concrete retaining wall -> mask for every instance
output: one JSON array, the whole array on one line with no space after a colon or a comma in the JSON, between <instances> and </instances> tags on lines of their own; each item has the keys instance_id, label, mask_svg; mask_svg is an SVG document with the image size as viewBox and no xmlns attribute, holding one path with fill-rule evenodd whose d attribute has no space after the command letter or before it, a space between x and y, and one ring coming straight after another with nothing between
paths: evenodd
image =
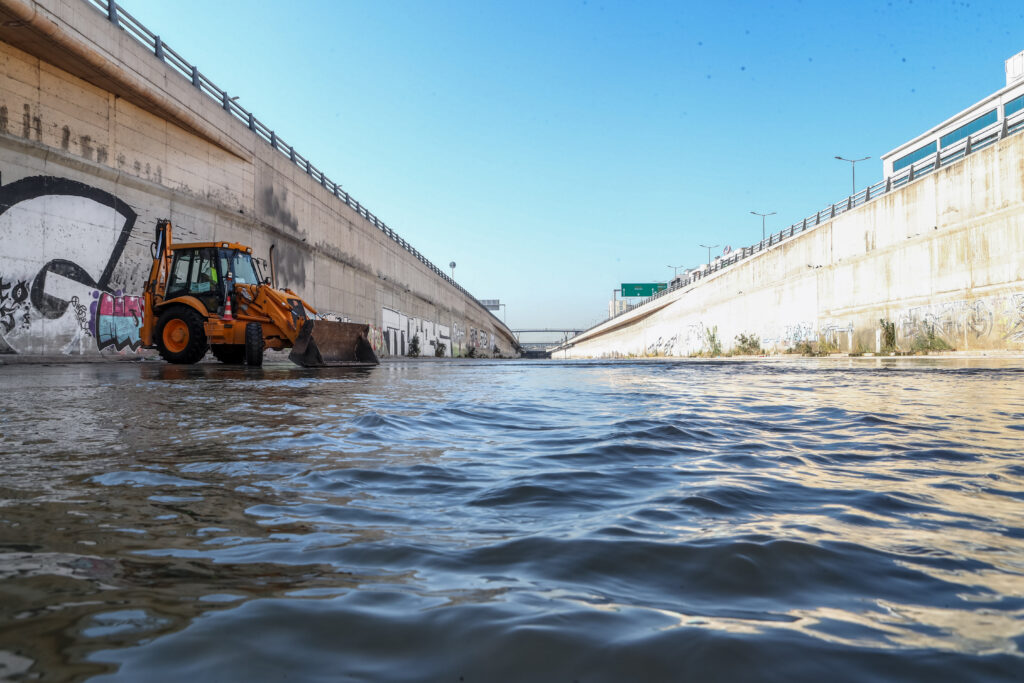
<instances>
[{"instance_id":1,"label":"concrete retaining wall","mask_svg":"<svg viewBox=\"0 0 1024 683\"><path fill-rule=\"evenodd\" d=\"M564 358L632 356L690 356L709 352L715 339L729 352L738 334L757 335L767 350L785 351L806 342L841 352L881 352L886 343L881 320L893 324L899 350L948 347L958 350L1024 350L1024 135L1014 135L755 256L585 332L553 357Z\"/></svg>"},{"instance_id":2,"label":"concrete retaining wall","mask_svg":"<svg viewBox=\"0 0 1024 683\"><path fill-rule=\"evenodd\" d=\"M231 240L246 243L264 257L274 243L280 284L298 292L322 312L373 325L373 342L380 354L404 354L412 334L418 334L423 353L432 354L436 344L445 344L445 355L462 355L472 346L483 355L514 355L514 336L498 319L370 223L81 0L0 0L0 255L0 354L128 354L138 350L139 295L151 262L149 249L156 220L168 217L175 226L175 241Z\"/></svg>"}]
</instances>

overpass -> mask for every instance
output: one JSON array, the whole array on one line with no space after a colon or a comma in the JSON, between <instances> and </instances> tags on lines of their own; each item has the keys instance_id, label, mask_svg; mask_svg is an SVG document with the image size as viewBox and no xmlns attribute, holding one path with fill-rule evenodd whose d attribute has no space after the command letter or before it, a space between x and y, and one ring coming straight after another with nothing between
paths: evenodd
<instances>
[{"instance_id":1,"label":"overpass","mask_svg":"<svg viewBox=\"0 0 1024 683\"><path fill-rule=\"evenodd\" d=\"M564 328L526 328L512 330L525 357L550 357L550 350L564 344L581 332L583 330ZM545 340L523 341L522 334L541 335L548 335Z\"/></svg>"},{"instance_id":2,"label":"overpass","mask_svg":"<svg viewBox=\"0 0 1024 683\"><path fill-rule=\"evenodd\" d=\"M282 134L240 106L233 94L215 84L195 65L111 0L0 0L0 146L0 353L36 356L130 356L139 353L140 292L150 261L149 247L157 219L170 218L178 241L232 241L252 245L255 254L266 255L274 245L279 283L296 291L322 312L371 326L371 341L379 355L404 355L414 334L424 350L444 348L444 355L516 355L517 341L511 330L462 287L285 140Z\"/></svg>"}]
</instances>

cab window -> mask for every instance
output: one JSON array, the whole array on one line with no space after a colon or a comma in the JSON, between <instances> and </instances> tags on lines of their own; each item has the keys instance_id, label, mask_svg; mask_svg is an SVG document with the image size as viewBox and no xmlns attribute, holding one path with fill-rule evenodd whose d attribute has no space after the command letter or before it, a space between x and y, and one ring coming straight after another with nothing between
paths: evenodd
<instances>
[{"instance_id":1,"label":"cab window","mask_svg":"<svg viewBox=\"0 0 1024 683\"><path fill-rule=\"evenodd\" d=\"M188 294L195 295L212 295L219 298L221 291L221 275L216 264L216 250L208 247L203 249L189 249L176 252L168 284L166 296L171 298Z\"/></svg>"},{"instance_id":2,"label":"cab window","mask_svg":"<svg viewBox=\"0 0 1024 683\"><path fill-rule=\"evenodd\" d=\"M194 265L194 275L190 289L192 294L204 294L219 291L220 287L220 280L215 257L214 249L202 249L198 251L196 261Z\"/></svg>"},{"instance_id":3,"label":"cab window","mask_svg":"<svg viewBox=\"0 0 1024 683\"><path fill-rule=\"evenodd\" d=\"M174 259L166 292L167 299L185 295L188 291L189 274L193 260L194 250L175 251Z\"/></svg>"},{"instance_id":4,"label":"cab window","mask_svg":"<svg viewBox=\"0 0 1024 683\"><path fill-rule=\"evenodd\" d=\"M220 249L220 261L222 272L232 272L235 284L260 284L254 269L251 257L249 254L233 250Z\"/></svg>"}]
</instances>

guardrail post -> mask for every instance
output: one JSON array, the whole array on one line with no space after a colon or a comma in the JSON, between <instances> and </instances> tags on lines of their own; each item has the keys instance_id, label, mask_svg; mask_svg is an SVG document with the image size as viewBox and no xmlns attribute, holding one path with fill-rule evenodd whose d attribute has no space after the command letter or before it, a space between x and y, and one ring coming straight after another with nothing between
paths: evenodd
<instances>
[{"instance_id":1,"label":"guardrail post","mask_svg":"<svg viewBox=\"0 0 1024 683\"><path fill-rule=\"evenodd\" d=\"M289 146L289 155L292 162L295 163L296 161L296 155L293 146Z\"/></svg>"},{"instance_id":2,"label":"guardrail post","mask_svg":"<svg viewBox=\"0 0 1024 683\"><path fill-rule=\"evenodd\" d=\"M276 133L273 131L271 131L270 136L270 143L275 150L277 149L277 142Z\"/></svg>"},{"instance_id":3,"label":"guardrail post","mask_svg":"<svg viewBox=\"0 0 1024 683\"><path fill-rule=\"evenodd\" d=\"M965 147L965 156L971 155L972 151L972 139L970 135L968 135Z\"/></svg>"},{"instance_id":4,"label":"guardrail post","mask_svg":"<svg viewBox=\"0 0 1024 683\"><path fill-rule=\"evenodd\" d=\"M222 99L223 107L226 111L230 111L230 107L231 101L226 91L222 91Z\"/></svg>"},{"instance_id":5,"label":"guardrail post","mask_svg":"<svg viewBox=\"0 0 1024 683\"><path fill-rule=\"evenodd\" d=\"M1004 117L1002 122L1002 126L999 135L1000 140L1004 139L1009 135L1008 126L1008 120Z\"/></svg>"},{"instance_id":6,"label":"guardrail post","mask_svg":"<svg viewBox=\"0 0 1024 683\"><path fill-rule=\"evenodd\" d=\"M116 0L108 0L108 20L116 26L120 26L117 11L117 7Z\"/></svg>"},{"instance_id":7,"label":"guardrail post","mask_svg":"<svg viewBox=\"0 0 1024 683\"><path fill-rule=\"evenodd\" d=\"M312 168L309 160L307 158L305 162L306 171L308 175L312 175Z\"/></svg>"},{"instance_id":8,"label":"guardrail post","mask_svg":"<svg viewBox=\"0 0 1024 683\"><path fill-rule=\"evenodd\" d=\"M853 197L852 195L848 197L847 207L847 211L851 210L853 207Z\"/></svg>"},{"instance_id":9,"label":"guardrail post","mask_svg":"<svg viewBox=\"0 0 1024 683\"><path fill-rule=\"evenodd\" d=\"M888 193L892 191L892 178L887 176L886 181L886 185L885 192Z\"/></svg>"},{"instance_id":10,"label":"guardrail post","mask_svg":"<svg viewBox=\"0 0 1024 683\"><path fill-rule=\"evenodd\" d=\"M250 112L248 115L248 126L250 130L255 130L255 121L253 113Z\"/></svg>"},{"instance_id":11,"label":"guardrail post","mask_svg":"<svg viewBox=\"0 0 1024 683\"><path fill-rule=\"evenodd\" d=\"M871 188L872 187L868 186L865 191L865 202L866 204L869 200L870 202L870 196Z\"/></svg>"},{"instance_id":12,"label":"guardrail post","mask_svg":"<svg viewBox=\"0 0 1024 683\"><path fill-rule=\"evenodd\" d=\"M935 161L933 165L933 170L938 170L941 166L941 153L937 151L936 154Z\"/></svg>"},{"instance_id":13,"label":"guardrail post","mask_svg":"<svg viewBox=\"0 0 1024 683\"><path fill-rule=\"evenodd\" d=\"M836 216L835 205L836 204L832 204L831 207L831 216L829 217L833 218Z\"/></svg>"},{"instance_id":14,"label":"guardrail post","mask_svg":"<svg viewBox=\"0 0 1024 683\"><path fill-rule=\"evenodd\" d=\"M192 66L191 72L193 85L197 88L200 88L199 72L197 66Z\"/></svg>"},{"instance_id":15,"label":"guardrail post","mask_svg":"<svg viewBox=\"0 0 1024 683\"><path fill-rule=\"evenodd\" d=\"M820 225L820 209L816 214L815 225Z\"/></svg>"},{"instance_id":16,"label":"guardrail post","mask_svg":"<svg viewBox=\"0 0 1024 683\"><path fill-rule=\"evenodd\" d=\"M912 182L914 179L914 164L911 164L910 167L909 173L908 182Z\"/></svg>"},{"instance_id":17,"label":"guardrail post","mask_svg":"<svg viewBox=\"0 0 1024 683\"><path fill-rule=\"evenodd\" d=\"M163 61L164 57L163 45L161 37L158 35L154 37L154 53L156 57Z\"/></svg>"}]
</instances>

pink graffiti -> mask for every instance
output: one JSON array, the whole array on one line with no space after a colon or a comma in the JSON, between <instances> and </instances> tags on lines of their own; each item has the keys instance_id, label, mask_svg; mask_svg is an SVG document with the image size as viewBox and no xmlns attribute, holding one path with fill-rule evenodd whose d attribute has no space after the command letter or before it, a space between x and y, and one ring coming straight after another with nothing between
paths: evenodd
<instances>
[{"instance_id":1,"label":"pink graffiti","mask_svg":"<svg viewBox=\"0 0 1024 683\"><path fill-rule=\"evenodd\" d=\"M99 297L95 320L97 345L100 350L112 345L117 351L127 347L136 350L141 346L140 330L143 320L143 298L135 296L117 296L102 292Z\"/></svg>"}]
</instances>

